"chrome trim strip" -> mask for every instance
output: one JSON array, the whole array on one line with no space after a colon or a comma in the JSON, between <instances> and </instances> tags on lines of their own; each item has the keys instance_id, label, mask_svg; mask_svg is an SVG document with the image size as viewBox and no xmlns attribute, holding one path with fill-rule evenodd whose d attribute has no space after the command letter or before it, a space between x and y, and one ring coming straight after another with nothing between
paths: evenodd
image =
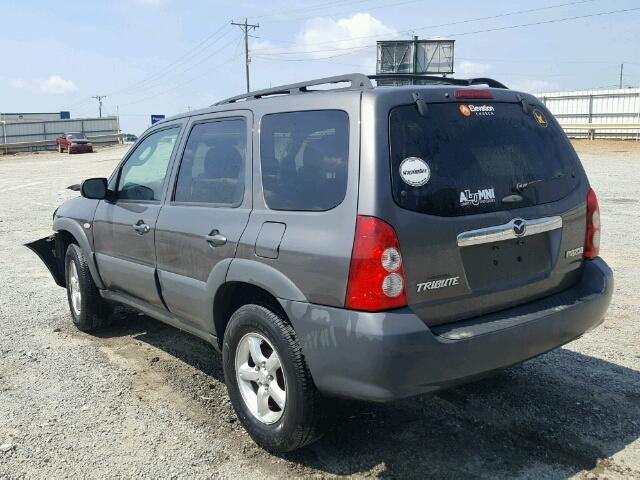
<instances>
[{"instance_id":1,"label":"chrome trim strip","mask_svg":"<svg viewBox=\"0 0 640 480\"><path fill-rule=\"evenodd\" d=\"M525 220L526 226L526 232L520 237L516 236L513 229L515 219L505 224L487 227L460 233L457 237L457 244L461 247L483 244L525 237L561 228L563 224L562 217L557 216L547 217L537 219Z\"/></svg>"}]
</instances>

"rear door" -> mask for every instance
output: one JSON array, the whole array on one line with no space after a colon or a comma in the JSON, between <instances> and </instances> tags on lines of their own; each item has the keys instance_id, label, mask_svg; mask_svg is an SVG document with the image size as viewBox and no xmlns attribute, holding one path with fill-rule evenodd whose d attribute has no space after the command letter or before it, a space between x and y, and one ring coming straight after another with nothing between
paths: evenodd
<instances>
[{"instance_id":1,"label":"rear door","mask_svg":"<svg viewBox=\"0 0 640 480\"><path fill-rule=\"evenodd\" d=\"M577 278L585 227L584 206L586 179L573 149L559 126L541 106L524 108L520 103L486 101L429 103L427 114L421 115L415 104L393 107L389 114L389 143L392 198L396 206L390 220L398 235L403 256L409 305L430 325L444 323L502 309L546 295L572 284Z\"/></svg>"},{"instance_id":2,"label":"rear door","mask_svg":"<svg viewBox=\"0 0 640 480\"><path fill-rule=\"evenodd\" d=\"M119 168L115 181L116 199L112 202L100 201L96 211L93 224L96 259L100 273L108 289L123 292L160 307L162 306L155 279L155 265L156 261L154 241L156 222L164 193L170 164L175 152L181 127L178 122L163 127L150 133L140 141Z\"/></svg>"},{"instance_id":3,"label":"rear door","mask_svg":"<svg viewBox=\"0 0 640 480\"><path fill-rule=\"evenodd\" d=\"M207 323L212 315L212 290L209 283L225 276L228 264L223 261L234 257L239 239L247 224L252 205L251 189L251 145L252 117L248 110L193 117L189 125L184 150L173 174L172 188L159 216L156 228L156 248L158 275L163 297L170 311L203 331L211 330Z\"/></svg>"}]
</instances>

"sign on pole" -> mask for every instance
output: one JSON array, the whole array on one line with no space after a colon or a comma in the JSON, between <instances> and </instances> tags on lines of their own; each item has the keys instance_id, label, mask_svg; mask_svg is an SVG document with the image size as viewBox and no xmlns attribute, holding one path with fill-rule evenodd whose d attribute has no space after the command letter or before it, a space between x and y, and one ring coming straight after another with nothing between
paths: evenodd
<instances>
[{"instance_id":1,"label":"sign on pole","mask_svg":"<svg viewBox=\"0 0 640 480\"><path fill-rule=\"evenodd\" d=\"M151 123L152 125L160 121L165 119L165 115L157 114L152 114L151 117Z\"/></svg>"},{"instance_id":2,"label":"sign on pole","mask_svg":"<svg viewBox=\"0 0 640 480\"><path fill-rule=\"evenodd\" d=\"M402 74L441 75L453 74L454 60L454 40L420 40L416 37L412 40L377 41L377 61L376 74L400 74L397 78L388 80L378 80L378 84L414 84L413 80L400 78Z\"/></svg>"}]
</instances>

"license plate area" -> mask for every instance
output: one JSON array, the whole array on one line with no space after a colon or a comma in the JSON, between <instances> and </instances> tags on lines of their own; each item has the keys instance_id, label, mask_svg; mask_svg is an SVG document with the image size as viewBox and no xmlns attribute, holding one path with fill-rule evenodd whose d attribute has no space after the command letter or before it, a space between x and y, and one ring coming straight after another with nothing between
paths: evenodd
<instances>
[{"instance_id":1,"label":"license plate area","mask_svg":"<svg viewBox=\"0 0 640 480\"><path fill-rule=\"evenodd\" d=\"M551 257L549 236L548 232L536 235L484 244L462 247L461 251L466 277L471 290L480 290L498 288L508 288L527 283L551 270Z\"/></svg>"}]
</instances>

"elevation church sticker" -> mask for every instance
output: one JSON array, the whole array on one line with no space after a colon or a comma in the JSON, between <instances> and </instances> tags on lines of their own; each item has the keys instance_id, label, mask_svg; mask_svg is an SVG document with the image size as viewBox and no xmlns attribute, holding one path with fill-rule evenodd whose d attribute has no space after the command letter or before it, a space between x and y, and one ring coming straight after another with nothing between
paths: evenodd
<instances>
[{"instance_id":1,"label":"elevation church sticker","mask_svg":"<svg viewBox=\"0 0 640 480\"><path fill-rule=\"evenodd\" d=\"M495 115L495 107L492 105L478 105L470 104L468 105L462 104L459 105L459 110L462 115L466 117L470 117L471 115L478 116L491 116Z\"/></svg>"},{"instance_id":2,"label":"elevation church sticker","mask_svg":"<svg viewBox=\"0 0 640 480\"><path fill-rule=\"evenodd\" d=\"M427 163L419 157L407 157L401 163L399 169L401 179L407 184L414 187L419 187L424 185L429 181L431 172Z\"/></svg>"}]
</instances>

